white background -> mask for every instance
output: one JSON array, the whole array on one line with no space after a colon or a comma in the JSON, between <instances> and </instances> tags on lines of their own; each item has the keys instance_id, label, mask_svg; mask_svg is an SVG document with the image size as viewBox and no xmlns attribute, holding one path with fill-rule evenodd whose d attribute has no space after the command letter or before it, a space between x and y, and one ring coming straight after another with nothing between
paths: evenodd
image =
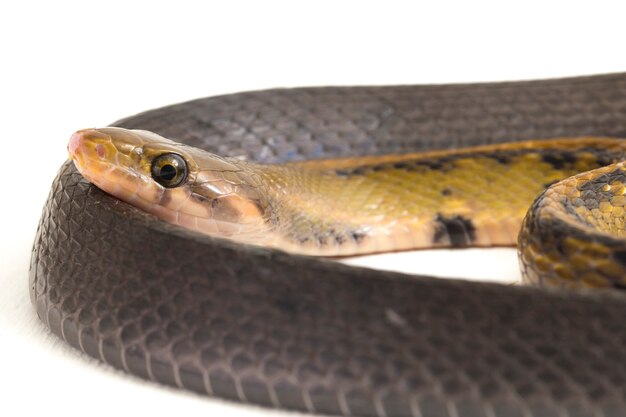
<instances>
[{"instance_id":1,"label":"white background","mask_svg":"<svg viewBox=\"0 0 626 417\"><path fill-rule=\"evenodd\" d=\"M142 381L113 370L69 348L45 329L30 306L27 289L28 259L37 221L54 174L66 157L66 142L72 132L80 128L100 126L143 110L198 97L254 89L308 85L431 83L528 79L624 71L626 67L626 35L623 11L617 2L528 1L515 3L470 1L456 2L334 1L297 2L260 1L172 2L167 6L154 1L107 1L98 2L30 1L4 1L0 7L0 182L2 189L0 196L0 415L105 415L118 414L262 416L272 414L267 410L210 400ZM389 261L377 259L377 264L400 266L414 271L472 277L517 277L514 250L489 251L427 252Z\"/></svg>"}]
</instances>

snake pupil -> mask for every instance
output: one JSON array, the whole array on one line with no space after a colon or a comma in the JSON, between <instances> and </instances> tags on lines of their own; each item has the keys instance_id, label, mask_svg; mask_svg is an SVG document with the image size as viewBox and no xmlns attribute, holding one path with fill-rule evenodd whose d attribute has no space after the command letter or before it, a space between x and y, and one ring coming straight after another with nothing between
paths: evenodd
<instances>
[{"instance_id":1,"label":"snake pupil","mask_svg":"<svg viewBox=\"0 0 626 417\"><path fill-rule=\"evenodd\" d=\"M176 168L171 165L167 164L169 165L164 165L161 169L159 175L162 179L169 181L170 181L175 177L176 173Z\"/></svg>"},{"instance_id":2,"label":"snake pupil","mask_svg":"<svg viewBox=\"0 0 626 417\"><path fill-rule=\"evenodd\" d=\"M152 178L161 185L167 188L172 188L180 185L187 179L187 164L183 157L175 153L166 153L155 158L152 163L151 170Z\"/></svg>"}]
</instances>

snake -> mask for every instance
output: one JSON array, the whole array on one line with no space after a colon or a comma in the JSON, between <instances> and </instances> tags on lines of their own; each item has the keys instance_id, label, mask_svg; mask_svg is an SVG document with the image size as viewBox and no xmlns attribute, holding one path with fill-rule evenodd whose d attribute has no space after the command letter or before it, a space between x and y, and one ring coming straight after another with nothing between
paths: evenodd
<instances>
[{"instance_id":1,"label":"snake","mask_svg":"<svg viewBox=\"0 0 626 417\"><path fill-rule=\"evenodd\" d=\"M439 417L621 416L626 414L626 298L626 247L624 213L626 202L626 73L560 79L473 84L361 87L321 87L263 90L201 99L148 111L98 129L84 129L72 135L68 147L71 158L58 170L35 237L30 268L30 297L41 320L67 343L117 368L149 380L207 395L270 407L333 415ZM332 257L424 248L512 246L516 243L526 285L508 285L411 275L344 265Z\"/></svg>"}]
</instances>

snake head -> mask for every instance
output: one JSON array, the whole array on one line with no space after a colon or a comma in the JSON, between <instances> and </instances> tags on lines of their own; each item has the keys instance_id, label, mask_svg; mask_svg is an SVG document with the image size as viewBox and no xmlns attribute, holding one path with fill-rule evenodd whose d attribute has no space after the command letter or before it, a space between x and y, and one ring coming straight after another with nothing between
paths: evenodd
<instances>
[{"instance_id":1,"label":"snake head","mask_svg":"<svg viewBox=\"0 0 626 417\"><path fill-rule=\"evenodd\" d=\"M251 235L262 236L265 231L262 203L256 178L237 160L223 158L213 154L169 140L152 132L112 128L80 130L71 136L68 146L70 156L78 170L87 180L111 195L171 223L177 224L186 228L217 236L236 237L244 234L249 242Z\"/></svg>"}]
</instances>

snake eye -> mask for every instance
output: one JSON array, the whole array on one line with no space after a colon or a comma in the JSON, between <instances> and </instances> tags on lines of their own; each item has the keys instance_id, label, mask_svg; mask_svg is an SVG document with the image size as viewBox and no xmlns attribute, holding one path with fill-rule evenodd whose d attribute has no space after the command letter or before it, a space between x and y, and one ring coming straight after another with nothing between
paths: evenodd
<instances>
[{"instance_id":1,"label":"snake eye","mask_svg":"<svg viewBox=\"0 0 626 417\"><path fill-rule=\"evenodd\" d=\"M152 161L151 170L151 174L153 179L164 187L169 188L177 187L183 183L187 177L187 165L183 157L174 153L166 153L157 157Z\"/></svg>"}]
</instances>

